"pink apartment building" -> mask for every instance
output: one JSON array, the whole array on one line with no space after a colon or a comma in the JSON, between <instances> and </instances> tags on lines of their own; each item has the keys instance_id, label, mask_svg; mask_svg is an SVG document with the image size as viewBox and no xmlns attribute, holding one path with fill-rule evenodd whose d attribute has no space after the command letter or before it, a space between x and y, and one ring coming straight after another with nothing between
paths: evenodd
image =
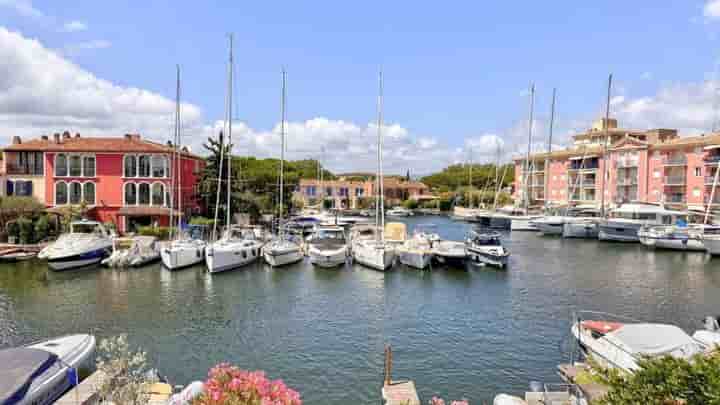
<instances>
[{"instance_id":1,"label":"pink apartment building","mask_svg":"<svg viewBox=\"0 0 720 405\"><path fill-rule=\"evenodd\" d=\"M715 175L720 159L720 134L680 137L675 129L630 130L618 128L616 119L597 121L587 132L573 136L573 145L565 149L531 155L527 179L524 175L527 157L515 158L515 199L522 202L528 195L531 205L591 204L600 207L603 188L605 195L605 207L611 207L626 202L663 203L671 207L704 210L709 202L713 209L720 208L720 190L716 190L711 203L710 198ZM603 186L603 172L607 163L606 182Z\"/></svg>"}]
</instances>

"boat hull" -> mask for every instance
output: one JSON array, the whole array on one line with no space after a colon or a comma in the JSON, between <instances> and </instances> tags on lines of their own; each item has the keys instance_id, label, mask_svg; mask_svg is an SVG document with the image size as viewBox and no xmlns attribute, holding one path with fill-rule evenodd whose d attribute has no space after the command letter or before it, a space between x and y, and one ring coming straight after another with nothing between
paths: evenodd
<instances>
[{"instance_id":1,"label":"boat hull","mask_svg":"<svg viewBox=\"0 0 720 405\"><path fill-rule=\"evenodd\" d=\"M166 247L161 249L161 260L164 267L170 270L178 270L202 263L204 259L204 247L197 246L195 247L188 246L186 247Z\"/></svg>"},{"instance_id":2,"label":"boat hull","mask_svg":"<svg viewBox=\"0 0 720 405\"><path fill-rule=\"evenodd\" d=\"M600 223L598 227L598 239L605 241L630 242L639 242L638 230L640 229L641 225L632 223Z\"/></svg>"},{"instance_id":3,"label":"boat hull","mask_svg":"<svg viewBox=\"0 0 720 405\"><path fill-rule=\"evenodd\" d=\"M366 267L376 270L385 271L391 268L395 262L396 256L394 249L388 248L369 247L361 246L363 247L357 246L353 248L353 257L354 261Z\"/></svg>"},{"instance_id":4,"label":"boat hull","mask_svg":"<svg viewBox=\"0 0 720 405\"><path fill-rule=\"evenodd\" d=\"M671 236L663 237L657 237L641 234L638 237L640 242L644 245L653 248L673 250L692 251L705 251L705 246L701 240L687 237L675 237Z\"/></svg>"},{"instance_id":5,"label":"boat hull","mask_svg":"<svg viewBox=\"0 0 720 405\"><path fill-rule=\"evenodd\" d=\"M433 257L432 253L428 252L416 251L404 251L400 250L398 253L398 259L401 264L411 267L419 269L424 269L430 266Z\"/></svg>"},{"instance_id":6,"label":"boat hull","mask_svg":"<svg viewBox=\"0 0 720 405\"><path fill-rule=\"evenodd\" d=\"M78 254L61 257L49 257L47 260L49 268L56 271L66 270L90 266L99 263L110 254L110 248L109 246Z\"/></svg>"},{"instance_id":7,"label":"boat hull","mask_svg":"<svg viewBox=\"0 0 720 405\"><path fill-rule=\"evenodd\" d=\"M567 222L563 224L562 236L565 238L574 238L597 239L599 231L597 222Z\"/></svg>"},{"instance_id":8,"label":"boat hull","mask_svg":"<svg viewBox=\"0 0 720 405\"><path fill-rule=\"evenodd\" d=\"M302 251L298 248L297 250L283 251L274 251L270 249L263 250L263 256L265 261L272 267L277 267L291 264L296 263L302 260L303 256Z\"/></svg>"},{"instance_id":9,"label":"boat hull","mask_svg":"<svg viewBox=\"0 0 720 405\"><path fill-rule=\"evenodd\" d=\"M467 262L477 265L482 265L480 264L488 265L500 268L504 268L507 266L509 258L509 254L499 254L491 252L486 252L478 249L468 248L467 254Z\"/></svg>"},{"instance_id":10,"label":"boat hull","mask_svg":"<svg viewBox=\"0 0 720 405\"><path fill-rule=\"evenodd\" d=\"M538 231L538 229L535 225L532 219L518 218L511 219L511 223L510 227L511 231Z\"/></svg>"},{"instance_id":11,"label":"boat hull","mask_svg":"<svg viewBox=\"0 0 720 405\"><path fill-rule=\"evenodd\" d=\"M560 236L563 232L563 222L542 222L536 221L531 223L533 224L541 234L550 236L551 235L555 235Z\"/></svg>"},{"instance_id":12,"label":"boat hull","mask_svg":"<svg viewBox=\"0 0 720 405\"><path fill-rule=\"evenodd\" d=\"M217 273L236 269L250 264L256 261L259 257L259 247L223 248L218 248L208 247L205 251L205 261L208 272L213 273Z\"/></svg>"},{"instance_id":13,"label":"boat hull","mask_svg":"<svg viewBox=\"0 0 720 405\"><path fill-rule=\"evenodd\" d=\"M708 253L714 256L720 255L720 235L717 236L713 235L711 236L705 235L702 242L705 249Z\"/></svg>"},{"instance_id":14,"label":"boat hull","mask_svg":"<svg viewBox=\"0 0 720 405\"><path fill-rule=\"evenodd\" d=\"M332 268L340 266L346 264L347 253L345 249L339 251L333 252L323 252L325 251L311 249L309 253L309 260L312 265L324 268Z\"/></svg>"}]
</instances>

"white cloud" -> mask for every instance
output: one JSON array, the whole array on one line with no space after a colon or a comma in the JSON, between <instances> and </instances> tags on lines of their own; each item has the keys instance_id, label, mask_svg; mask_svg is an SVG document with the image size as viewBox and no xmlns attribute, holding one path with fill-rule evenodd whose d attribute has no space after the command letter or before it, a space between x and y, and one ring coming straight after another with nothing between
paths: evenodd
<instances>
[{"instance_id":1,"label":"white cloud","mask_svg":"<svg viewBox=\"0 0 720 405\"><path fill-rule=\"evenodd\" d=\"M705 18L711 19L720 18L720 0L708 0L705 4L703 10L703 14Z\"/></svg>"},{"instance_id":2,"label":"white cloud","mask_svg":"<svg viewBox=\"0 0 720 405\"><path fill-rule=\"evenodd\" d=\"M45 17L45 14L39 10L33 7L32 2L28 0L0 0L0 7L5 7L13 9L17 13L22 16L26 17L35 18L41 18Z\"/></svg>"},{"instance_id":3,"label":"white cloud","mask_svg":"<svg viewBox=\"0 0 720 405\"><path fill-rule=\"evenodd\" d=\"M610 105L613 106L623 103L625 101L625 97L623 96L615 96L610 99Z\"/></svg>"},{"instance_id":4,"label":"white cloud","mask_svg":"<svg viewBox=\"0 0 720 405\"><path fill-rule=\"evenodd\" d=\"M68 32L66 33L75 32L85 31L88 29L87 24L81 21L76 20L65 23L63 26L62 31L63 32Z\"/></svg>"},{"instance_id":5,"label":"white cloud","mask_svg":"<svg viewBox=\"0 0 720 405\"><path fill-rule=\"evenodd\" d=\"M82 51L89 50L105 49L112 46L111 42L104 40L93 40L89 41L71 44L64 46L62 52L67 55L74 55Z\"/></svg>"}]
</instances>

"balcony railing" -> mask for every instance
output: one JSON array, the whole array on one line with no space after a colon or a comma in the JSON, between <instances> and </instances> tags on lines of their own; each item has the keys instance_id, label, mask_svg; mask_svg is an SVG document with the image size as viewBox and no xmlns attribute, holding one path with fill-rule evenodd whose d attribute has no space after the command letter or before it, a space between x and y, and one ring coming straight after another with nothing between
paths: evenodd
<instances>
[{"instance_id":1,"label":"balcony railing","mask_svg":"<svg viewBox=\"0 0 720 405\"><path fill-rule=\"evenodd\" d=\"M673 194L669 195L667 194L663 197L665 197L665 202L668 203L686 203L686 199L685 195L681 194Z\"/></svg>"},{"instance_id":2,"label":"balcony railing","mask_svg":"<svg viewBox=\"0 0 720 405\"><path fill-rule=\"evenodd\" d=\"M630 186L637 185L638 183L637 177L625 177L623 178L618 178L617 181L617 185L622 186Z\"/></svg>"},{"instance_id":3,"label":"balcony railing","mask_svg":"<svg viewBox=\"0 0 720 405\"><path fill-rule=\"evenodd\" d=\"M6 165L6 173L14 175L44 175L42 165L37 166L25 165L21 165L8 162Z\"/></svg>"},{"instance_id":4,"label":"balcony railing","mask_svg":"<svg viewBox=\"0 0 720 405\"><path fill-rule=\"evenodd\" d=\"M670 186L678 185L678 186L686 184L686 180L685 176L665 176L664 180L664 184Z\"/></svg>"},{"instance_id":5,"label":"balcony railing","mask_svg":"<svg viewBox=\"0 0 720 405\"><path fill-rule=\"evenodd\" d=\"M683 166L687 165L687 158L684 156L668 156L670 157L665 157L663 160L663 165L668 166Z\"/></svg>"},{"instance_id":6,"label":"balcony railing","mask_svg":"<svg viewBox=\"0 0 720 405\"><path fill-rule=\"evenodd\" d=\"M618 168L626 168L637 167L639 163L638 164L639 160L637 159L629 159L625 158L627 159L618 159L616 163Z\"/></svg>"},{"instance_id":7,"label":"balcony railing","mask_svg":"<svg viewBox=\"0 0 720 405\"><path fill-rule=\"evenodd\" d=\"M715 175L707 175L709 176L705 176L705 184L708 185L713 185L715 180ZM718 180L720 183L720 178Z\"/></svg>"},{"instance_id":8,"label":"balcony railing","mask_svg":"<svg viewBox=\"0 0 720 405\"><path fill-rule=\"evenodd\" d=\"M713 199L711 204L714 205L720 204L720 196L716 195L715 195ZM705 196L704 200L705 204L709 204L710 202L710 196Z\"/></svg>"},{"instance_id":9,"label":"balcony railing","mask_svg":"<svg viewBox=\"0 0 720 405\"><path fill-rule=\"evenodd\" d=\"M706 165L707 164L717 164L720 160L720 155L708 155L703 159Z\"/></svg>"},{"instance_id":10,"label":"balcony railing","mask_svg":"<svg viewBox=\"0 0 720 405\"><path fill-rule=\"evenodd\" d=\"M570 171L575 171L582 170L593 171L598 169L598 165L599 164L596 163L592 164L587 164L583 165L577 164L571 164L569 168L567 169Z\"/></svg>"}]
</instances>

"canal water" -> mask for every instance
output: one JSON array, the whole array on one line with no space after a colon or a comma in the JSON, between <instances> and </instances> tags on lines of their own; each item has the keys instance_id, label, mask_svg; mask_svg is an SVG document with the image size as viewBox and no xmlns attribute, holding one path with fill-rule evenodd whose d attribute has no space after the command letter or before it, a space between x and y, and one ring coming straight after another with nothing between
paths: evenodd
<instances>
[{"instance_id":1,"label":"canal water","mask_svg":"<svg viewBox=\"0 0 720 405\"><path fill-rule=\"evenodd\" d=\"M219 362L230 362L248 369L261 369L299 390L307 404L380 404L384 344L393 345L395 378L414 378L423 399L437 394L452 399L467 398L478 405L500 392L523 393L531 381L558 382L554 366L569 359L574 349L568 334L573 311L584 309L610 312L642 320L674 323L690 332L700 328L703 316L720 312L720 262L704 254L648 250L640 245L542 237L533 233L505 234L512 255L506 272L484 268L419 270L403 269L382 273L355 265L338 270L314 269L308 262L276 270L259 263L240 270L211 276L198 267L169 273L158 265L125 271L96 268L56 273L47 270L44 264L32 262L0 266L0 349L67 333L92 332L102 337L127 333L132 344L145 348L153 364L178 385L204 377L210 367ZM443 238L462 240L470 225L440 217L407 218L409 229L418 224L436 223Z\"/></svg>"}]
</instances>

